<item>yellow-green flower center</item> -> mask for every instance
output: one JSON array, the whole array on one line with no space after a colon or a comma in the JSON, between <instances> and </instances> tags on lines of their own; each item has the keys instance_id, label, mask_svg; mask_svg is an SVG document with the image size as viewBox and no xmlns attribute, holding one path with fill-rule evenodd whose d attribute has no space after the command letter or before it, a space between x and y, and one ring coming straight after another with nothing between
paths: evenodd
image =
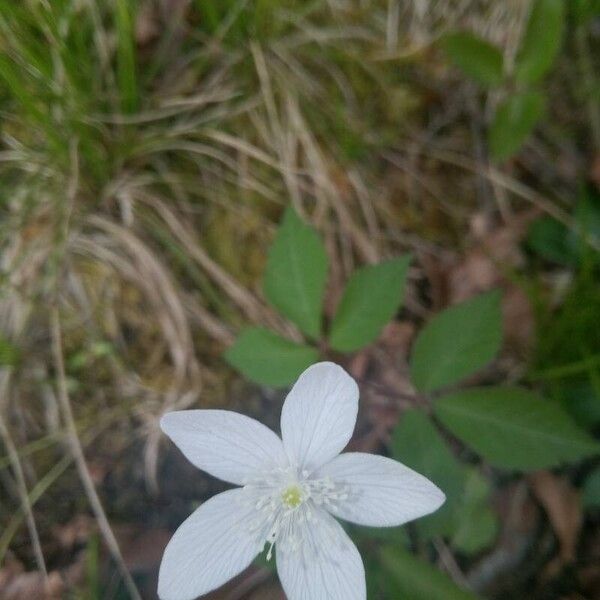
<instances>
[{"instance_id":1,"label":"yellow-green flower center","mask_svg":"<svg viewBox=\"0 0 600 600\"><path fill-rule=\"evenodd\" d=\"M291 485L285 489L282 493L281 497L283 504L289 508L294 509L302 504L304 495L302 489L297 485Z\"/></svg>"}]
</instances>

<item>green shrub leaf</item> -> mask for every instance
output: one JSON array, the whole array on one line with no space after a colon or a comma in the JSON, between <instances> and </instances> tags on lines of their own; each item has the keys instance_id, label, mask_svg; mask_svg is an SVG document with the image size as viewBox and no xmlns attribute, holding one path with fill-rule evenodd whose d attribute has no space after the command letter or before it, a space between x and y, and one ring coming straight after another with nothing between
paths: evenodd
<instances>
[{"instance_id":1,"label":"green shrub leaf","mask_svg":"<svg viewBox=\"0 0 600 600\"><path fill-rule=\"evenodd\" d=\"M588 379L568 377L565 381L557 382L546 382L545 387L559 400L563 410L572 416L576 423L587 430L592 430L600 425L600 394L593 382ZM591 365L587 370L595 379L596 375Z\"/></svg>"},{"instance_id":2,"label":"green shrub leaf","mask_svg":"<svg viewBox=\"0 0 600 600\"><path fill-rule=\"evenodd\" d=\"M598 467L589 474L584 483L582 494L582 503L585 508L595 508L600 507L600 467Z\"/></svg>"},{"instance_id":3,"label":"green shrub leaf","mask_svg":"<svg viewBox=\"0 0 600 600\"><path fill-rule=\"evenodd\" d=\"M510 96L504 103L499 106L489 132L489 146L492 157L497 161L505 160L517 152L544 114L546 103L544 96L538 92L531 91L517 94Z\"/></svg>"},{"instance_id":4,"label":"green shrub leaf","mask_svg":"<svg viewBox=\"0 0 600 600\"><path fill-rule=\"evenodd\" d=\"M500 347L502 336L502 321L500 305L500 292L494 291L479 296L445 310L431 319L421 332L414 345L411 360L410 370L412 381L419 390L426 392L436 390L457 382L481 368L494 358Z\"/></svg>"},{"instance_id":5,"label":"green shrub leaf","mask_svg":"<svg viewBox=\"0 0 600 600\"><path fill-rule=\"evenodd\" d=\"M281 337L269 330L257 327L245 329L240 335L233 346L226 351L225 358L230 364L251 380L261 384L276 387L283 387L292 384L303 370L318 360L319 354L316 349L305 345L300 345Z\"/></svg>"},{"instance_id":6,"label":"green shrub leaf","mask_svg":"<svg viewBox=\"0 0 600 600\"><path fill-rule=\"evenodd\" d=\"M538 82L550 69L560 49L563 37L565 21L565 5L564 0L535 0L528 21L526 29L516 60L515 77L521 83L532 84Z\"/></svg>"},{"instance_id":7,"label":"green shrub leaf","mask_svg":"<svg viewBox=\"0 0 600 600\"><path fill-rule=\"evenodd\" d=\"M440 535L450 538L453 546L464 553L473 554L488 546L493 540L497 531L497 518L488 505L490 486L486 479L482 477L476 469L466 467L458 461L429 417L419 410L412 409L404 413L393 434L391 448L394 458L432 480L446 495L446 502L438 511L419 520L414 525L421 539L429 539Z\"/></svg>"},{"instance_id":8,"label":"green shrub leaf","mask_svg":"<svg viewBox=\"0 0 600 600\"><path fill-rule=\"evenodd\" d=\"M376 265L363 267L354 272L347 285L337 310L331 327L330 344L336 350L347 352L361 348L376 339L384 325L393 318L403 301L407 274L410 258L409 256L391 260Z\"/></svg>"},{"instance_id":9,"label":"green shrub leaf","mask_svg":"<svg viewBox=\"0 0 600 600\"><path fill-rule=\"evenodd\" d=\"M486 548L492 543L498 532L498 518L489 506L488 501L490 490L489 482L475 469L469 469L465 484L463 496L456 514L455 530L451 542L453 547L466 554L474 554Z\"/></svg>"},{"instance_id":10,"label":"green shrub leaf","mask_svg":"<svg viewBox=\"0 0 600 600\"><path fill-rule=\"evenodd\" d=\"M570 417L555 404L539 397L533 393L519 388L476 388L449 395L435 402L435 414L452 433L495 466L522 471L552 467L565 462L575 461L600 451L600 445L574 423Z\"/></svg>"},{"instance_id":11,"label":"green shrub leaf","mask_svg":"<svg viewBox=\"0 0 600 600\"><path fill-rule=\"evenodd\" d=\"M449 59L460 69L479 83L485 86L498 86L503 80L503 57L501 52L497 47L469 32L457 32L445 36L442 40L442 46Z\"/></svg>"},{"instance_id":12,"label":"green shrub leaf","mask_svg":"<svg viewBox=\"0 0 600 600\"><path fill-rule=\"evenodd\" d=\"M387 547L382 550L381 557L382 564L388 576L388 593L385 598L404 598L412 600L475 600L477 596L456 586L448 576L428 563L420 560L407 551L400 548Z\"/></svg>"},{"instance_id":13,"label":"green shrub leaf","mask_svg":"<svg viewBox=\"0 0 600 600\"><path fill-rule=\"evenodd\" d=\"M322 242L314 229L304 223L290 206L286 211L269 254L264 283L264 292L266 297L281 313L292 321L306 334L312 338L318 338L320 334L323 296L326 282L328 262L326 252Z\"/></svg>"},{"instance_id":14,"label":"green shrub leaf","mask_svg":"<svg viewBox=\"0 0 600 600\"><path fill-rule=\"evenodd\" d=\"M393 433L391 448L392 456L397 460L432 480L446 494L446 502L439 510L417 521L415 525L420 535L427 539L440 535L451 536L454 531L455 514L458 510L462 501L466 479L466 470L453 455L430 418L421 411L414 409L405 412Z\"/></svg>"},{"instance_id":15,"label":"green shrub leaf","mask_svg":"<svg viewBox=\"0 0 600 600\"><path fill-rule=\"evenodd\" d=\"M572 243L569 230L564 224L545 214L532 223L529 229L526 242L530 249L544 259L552 262L569 266L573 266L577 261L576 249Z\"/></svg>"}]
</instances>

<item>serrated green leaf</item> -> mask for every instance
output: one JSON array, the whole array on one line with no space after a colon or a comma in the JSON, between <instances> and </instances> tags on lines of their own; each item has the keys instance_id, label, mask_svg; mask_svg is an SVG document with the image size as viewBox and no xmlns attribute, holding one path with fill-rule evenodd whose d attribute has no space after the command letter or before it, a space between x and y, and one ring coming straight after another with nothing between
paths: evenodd
<instances>
[{"instance_id":1,"label":"serrated green leaf","mask_svg":"<svg viewBox=\"0 0 600 600\"><path fill-rule=\"evenodd\" d=\"M429 417L420 411L414 409L405 412L393 433L391 446L392 456L397 460L432 480L446 494L446 502L439 510L417 521L415 525L420 535L427 539L437 535L451 536L455 528L455 514L462 500L467 476L467 471L455 458Z\"/></svg>"},{"instance_id":2,"label":"serrated green leaf","mask_svg":"<svg viewBox=\"0 0 600 600\"><path fill-rule=\"evenodd\" d=\"M493 291L448 308L431 319L418 336L413 348L410 367L411 378L416 387L421 391L427 392L439 389L455 383L480 369L493 359L500 347L502 336L502 322L499 292Z\"/></svg>"},{"instance_id":3,"label":"serrated green leaf","mask_svg":"<svg viewBox=\"0 0 600 600\"><path fill-rule=\"evenodd\" d=\"M488 499L490 491L490 486L487 480L475 469L469 469L460 505L456 513L455 529L451 542L453 547L466 554L474 554L488 547L493 541L498 531L498 518L488 505Z\"/></svg>"},{"instance_id":4,"label":"serrated green leaf","mask_svg":"<svg viewBox=\"0 0 600 600\"><path fill-rule=\"evenodd\" d=\"M475 388L449 395L437 401L434 408L437 417L456 436L495 466L522 471L552 467L563 463L575 461L600 452L600 445L574 423L571 418L556 405L524 389L507 387L503 388Z\"/></svg>"},{"instance_id":5,"label":"serrated green leaf","mask_svg":"<svg viewBox=\"0 0 600 600\"><path fill-rule=\"evenodd\" d=\"M229 363L248 378L260 384L276 387L283 387L293 383L303 370L318 360L319 354L315 348L309 346L297 344L278 335L267 329L257 327L244 330L237 339L233 346L226 351L225 358Z\"/></svg>"},{"instance_id":6,"label":"serrated green leaf","mask_svg":"<svg viewBox=\"0 0 600 600\"><path fill-rule=\"evenodd\" d=\"M406 257L390 260L379 264L360 268L354 272L347 285L335 315L331 328L330 343L333 348L342 352L350 352L365 346L376 339L384 325L393 318L403 302L407 272L411 257Z\"/></svg>"},{"instance_id":7,"label":"serrated green leaf","mask_svg":"<svg viewBox=\"0 0 600 600\"><path fill-rule=\"evenodd\" d=\"M584 483L582 494L582 503L585 508L595 508L600 507L600 467L598 467L589 474Z\"/></svg>"},{"instance_id":8,"label":"serrated green leaf","mask_svg":"<svg viewBox=\"0 0 600 600\"><path fill-rule=\"evenodd\" d=\"M533 84L539 81L548 71L552 66L562 44L565 22L565 5L564 0L535 0L530 13L525 33L516 59L515 74L517 81L521 83Z\"/></svg>"},{"instance_id":9,"label":"serrated green leaf","mask_svg":"<svg viewBox=\"0 0 600 600\"><path fill-rule=\"evenodd\" d=\"M488 134L490 151L493 158L497 161L505 160L517 152L544 114L546 103L545 97L539 92L531 91L513 95L500 105L496 113Z\"/></svg>"},{"instance_id":10,"label":"serrated green leaf","mask_svg":"<svg viewBox=\"0 0 600 600\"><path fill-rule=\"evenodd\" d=\"M321 330L322 304L326 281L328 262L324 246L314 229L303 222L290 206L286 211L272 246L269 252L264 282L264 292L266 297L281 313L292 321L306 334L314 339L319 337Z\"/></svg>"},{"instance_id":11,"label":"serrated green leaf","mask_svg":"<svg viewBox=\"0 0 600 600\"><path fill-rule=\"evenodd\" d=\"M460 69L479 83L485 86L498 86L503 80L503 57L501 51L495 46L483 39L469 32L457 32L445 36L442 40L442 46L449 59Z\"/></svg>"},{"instance_id":12,"label":"serrated green leaf","mask_svg":"<svg viewBox=\"0 0 600 600\"><path fill-rule=\"evenodd\" d=\"M417 558L405 550L398 548L384 548L381 554L382 564L388 575L387 593L386 598L404 598L412 600L474 600L478 597L470 592L456 586L448 576L429 564Z\"/></svg>"}]
</instances>

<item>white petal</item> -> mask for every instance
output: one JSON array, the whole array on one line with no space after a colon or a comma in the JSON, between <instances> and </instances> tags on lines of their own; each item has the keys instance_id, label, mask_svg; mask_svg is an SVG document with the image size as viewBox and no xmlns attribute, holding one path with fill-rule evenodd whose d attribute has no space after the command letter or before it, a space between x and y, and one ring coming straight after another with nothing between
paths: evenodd
<instances>
[{"instance_id":1,"label":"white petal","mask_svg":"<svg viewBox=\"0 0 600 600\"><path fill-rule=\"evenodd\" d=\"M286 398L282 411L281 425L283 444L291 462L310 472L330 460L342 451L350 439L355 425L358 408L359 391L355 381L339 366L330 362L322 362L311 366L301 375Z\"/></svg>"},{"instance_id":2,"label":"white petal","mask_svg":"<svg viewBox=\"0 0 600 600\"><path fill-rule=\"evenodd\" d=\"M425 477L396 461L382 456L360 453L345 453L335 458L316 472L314 478L330 477L336 484L347 487L348 498L327 508L337 517L362 525L380 527L400 525L435 511L445 502L445 495L440 489Z\"/></svg>"},{"instance_id":3,"label":"white petal","mask_svg":"<svg viewBox=\"0 0 600 600\"><path fill-rule=\"evenodd\" d=\"M303 540L301 546L294 550L282 551L277 547L277 570L286 595L287 600L366 600L365 572L359 552L339 523L321 509L317 509L310 521L302 521L296 525L304 531L299 532Z\"/></svg>"},{"instance_id":4,"label":"white petal","mask_svg":"<svg viewBox=\"0 0 600 600\"><path fill-rule=\"evenodd\" d=\"M275 433L257 421L248 417L231 411L219 410L189 410L166 413L161 420L161 429L172 439L189 461L197 467L222 480L242 486L248 479L278 467L284 467L288 464L281 440Z\"/></svg>"},{"instance_id":5,"label":"white petal","mask_svg":"<svg viewBox=\"0 0 600 600\"><path fill-rule=\"evenodd\" d=\"M234 489L214 496L199 507L177 530L167 546L160 567L158 587L158 593L161 600L192 600L219 587L248 567L261 549L256 533L251 533L250 523L257 513L253 504L243 501L248 499L242 489Z\"/></svg>"}]
</instances>

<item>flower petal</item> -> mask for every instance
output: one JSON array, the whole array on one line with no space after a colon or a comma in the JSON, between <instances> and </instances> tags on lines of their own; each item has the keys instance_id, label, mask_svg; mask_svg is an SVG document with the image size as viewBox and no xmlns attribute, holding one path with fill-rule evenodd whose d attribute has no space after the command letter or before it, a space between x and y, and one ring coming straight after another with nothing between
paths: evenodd
<instances>
[{"instance_id":1,"label":"flower petal","mask_svg":"<svg viewBox=\"0 0 600 600\"><path fill-rule=\"evenodd\" d=\"M360 453L344 453L322 467L314 474L315 478L330 477L334 483L347 487L347 499L327 507L330 512L339 518L362 525L380 527L397 526L435 511L445 502L445 495L440 489L425 477L396 461L382 456Z\"/></svg>"},{"instance_id":2,"label":"flower petal","mask_svg":"<svg viewBox=\"0 0 600 600\"><path fill-rule=\"evenodd\" d=\"M219 410L187 410L167 413L161 419L161 429L172 439L189 461L197 467L222 480L238 485L242 485L251 478L278 467L285 467L288 463L282 443L277 435L259 422L246 416L231 411Z\"/></svg>"},{"instance_id":3,"label":"flower petal","mask_svg":"<svg viewBox=\"0 0 600 600\"><path fill-rule=\"evenodd\" d=\"M301 520L295 525L301 530L296 533L302 541L298 548L282 551L277 547L277 566L278 574L288 600L366 600L366 588L364 567L359 552L340 524L322 509L316 509L311 520Z\"/></svg>"},{"instance_id":4,"label":"flower petal","mask_svg":"<svg viewBox=\"0 0 600 600\"><path fill-rule=\"evenodd\" d=\"M355 425L358 408L359 391L355 382L342 367L330 362L323 362L313 365L303 372L288 395L282 408L281 425L283 443L290 460L299 467L310 472L330 460L342 451L350 439Z\"/></svg>"},{"instance_id":5,"label":"flower petal","mask_svg":"<svg viewBox=\"0 0 600 600\"><path fill-rule=\"evenodd\" d=\"M242 489L235 489L218 494L201 505L177 530L167 546L160 567L158 587L158 593L161 600L192 600L219 587L238 574L248 566L261 550L261 545L257 540L257 534L251 532L250 523L256 516L256 510L253 503L245 503L246 498Z\"/></svg>"}]
</instances>

